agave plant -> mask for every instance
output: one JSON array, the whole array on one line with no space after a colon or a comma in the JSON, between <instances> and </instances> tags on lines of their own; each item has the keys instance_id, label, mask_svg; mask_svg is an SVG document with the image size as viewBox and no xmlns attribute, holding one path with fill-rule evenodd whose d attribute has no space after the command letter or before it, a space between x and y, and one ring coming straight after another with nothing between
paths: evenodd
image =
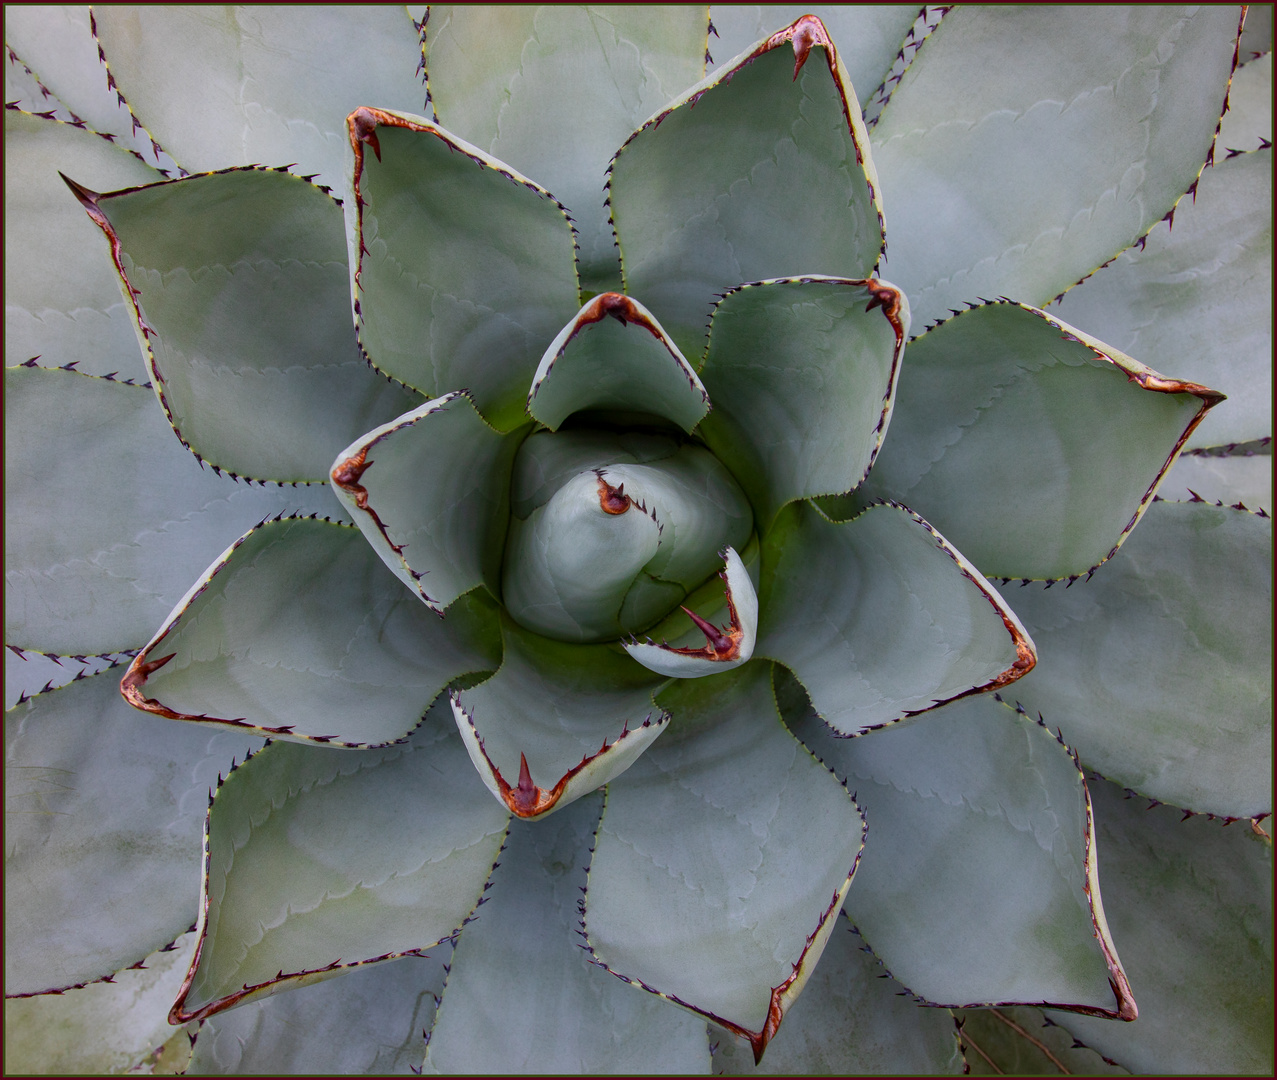
<instances>
[{"instance_id":1,"label":"agave plant","mask_svg":"<svg viewBox=\"0 0 1277 1080\"><path fill-rule=\"evenodd\" d=\"M7 714L6 1065L11 1071L949 1072L968 1068L1271 1071L1271 645L1271 8L1033 8L905 9L575 8L13 8L6 15L6 629L11 709Z\"/></svg>"}]
</instances>

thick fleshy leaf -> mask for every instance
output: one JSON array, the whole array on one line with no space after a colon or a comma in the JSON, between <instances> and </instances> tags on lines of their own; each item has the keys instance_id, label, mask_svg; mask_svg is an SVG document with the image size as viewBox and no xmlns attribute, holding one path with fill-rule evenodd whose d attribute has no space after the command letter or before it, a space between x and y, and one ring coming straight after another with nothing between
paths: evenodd
<instances>
[{"instance_id":1,"label":"thick fleshy leaf","mask_svg":"<svg viewBox=\"0 0 1277 1080\"><path fill-rule=\"evenodd\" d=\"M807 278L756 283L733 290L715 306L703 375L714 409L699 429L708 446L732 469L751 499L760 531L767 529L779 507L794 499L849 491L862 481L883 439L892 408L892 397L909 327L907 298L885 282Z\"/></svg>"},{"instance_id":2,"label":"thick fleshy leaf","mask_svg":"<svg viewBox=\"0 0 1277 1080\"><path fill-rule=\"evenodd\" d=\"M956 1013L964 1055L971 1076L1011 1075L1016 1076L1045 1075L1079 1075L1090 1076L1131 1075L1127 1069L1106 1059L1077 1040L1064 1028L1048 1019L1041 1009L1030 1007L1013 1007L1001 1009L969 1009Z\"/></svg>"},{"instance_id":3,"label":"thick fleshy leaf","mask_svg":"<svg viewBox=\"0 0 1277 1080\"><path fill-rule=\"evenodd\" d=\"M635 464L622 461L572 475L556 490L541 484L535 499L519 499L523 505L549 495L525 520L514 518L507 538L502 587L505 606L515 620L538 633L564 641L599 642L646 630L721 566L724 547L747 543L753 522L747 499L726 468L702 446L686 443L670 455ZM530 447L533 461L517 463L521 490L531 486L538 462L548 461L558 479L566 476L561 466L584 461L608 440L568 438L564 454L542 452L544 443ZM653 445L645 440L624 441L644 454Z\"/></svg>"},{"instance_id":4,"label":"thick fleshy leaf","mask_svg":"<svg viewBox=\"0 0 1277 1080\"><path fill-rule=\"evenodd\" d=\"M1239 9L1233 6L1064 8L1002 5L964 8L946 16L905 73L873 132L873 155L889 198L892 227L889 257L881 271L909 295L916 321L931 321L969 299L1006 293L1031 303L1045 303L1141 236L1182 198L1207 161L1226 95L1239 23Z\"/></svg>"},{"instance_id":5,"label":"thick fleshy leaf","mask_svg":"<svg viewBox=\"0 0 1277 1080\"><path fill-rule=\"evenodd\" d=\"M967 311L926 332L909 345L909 359L901 375L890 429L866 486L873 495L894 499L920 512L989 577L1060 578L1081 574L1112 556L1145 509L1160 478L1207 409L1220 400L1220 394L1201 385L1165 378L1115 349L1037 309L1011 303L991 303Z\"/></svg>"},{"instance_id":6,"label":"thick fleshy leaf","mask_svg":"<svg viewBox=\"0 0 1277 1080\"><path fill-rule=\"evenodd\" d=\"M586 409L613 409L649 413L672 421L690 433L709 410L709 398L695 371L642 304L616 293L605 293L590 300L550 344L535 373L527 404L529 414L554 431L571 413Z\"/></svg>"},{"instance_id":7,"label":"thick fleshy leaf","mask_svg":"<svg viewBox=\"0 0 1277 1080\"><path fill-rule=\"evenodd\" d=\"M91 654L137 647L150 636L194 580L236 537L268 515L292 511L340 514L340 507L326 486L252 488L206 469L175 439L150 390L70 372L12 368L5 371L6 533L6 641L50 653Z\"/></svg>"},{"instance_id":8,"label":"thick fleshy leaf","mask_svg":"<svg viewBox=\"0 0 1277 1080\"><path fill-rule=\"evenodd\" d=\"M872 957L843 912L803 995L795 1002L761 1062L756 1067L745 1045L721 1035L714 1051L714 1072L719 1075L856 1075L877 1074L916 1075L955 1075L964 1072L952 1016L945 1010L919 1008L901 992L900 985L883 974L881 963Z\"/></svg>"},{"instance_id":9,"label":"thick fleshy leaf","mask_svg":"<svg viewBox=\"0 0 1277 1080\"><path fill-rule=\"evenodd\" d=\"M275 742L230 774L211 801L206 836L203 902L199 918L200 952L170 1017L173 1023L202 1018L247 1000L333 977L353 967L420 953L455 934L475 907L505 836L509 816L491 800L469 766L445 704L439 703L405 744L356 752Z\"/></svg>"},{"instance_id":10,"label":"thick fleshy leaf","mask_svg":"<svg viewBox=\"0 0 1277 1080\"><path fill-rule=\"evenodd\" d=\"M876 175L867 153L867 136L850 85L818 19L803 20L759 43L667 105L624 143L610 166L609 195L628 293L641 297L687 357L700 356L715 295L744 281L813 273L867 278L882 249L882 227Z\"/></svg>"},{"instance_id":11,"label":"thick fleshy leaf","mask_svg":"<svg viewBox=\"0 0 1277 1080\"><path fill-rule=\"evenodd\" d=\"M918 14L918 5L817 5L711 5L710 14L716 33L709 40L710 52L718 63L713 70L778 27L789 24L806 13L815 14L824 23L853 84L863 112L888 72Z\"/></svg>"},{"instance_id":12,"label":"thick fleshy leaf","mask_svg":"<svg viewBox=\"0 0 1277 1080\"><path fill-rule=\"evenodd\" d=\"M483 583L497 596L502 544L509 515L508 496L511 460L525 432L503 437L490 428L464 394L457 392L429 402L366 434L341 452L330 473L334 491L385 564L432 608L439 612L461 594Z\"/></svg>"},{"instance_id":13,"label":"thick fleshy leaf","mask_svg":"<svg viewBox=\"0 0 1277 1080\"><path fill-rule=\"evenodd\" d=\"M609 158L629 134L660 107L703 76L708 23L703 6L646 4L641 7L430 5L425 57L433 104L441 125L548 187L571 209L579 228L581 272L588 287L601 291L620 287L615 240L600 191Z\"/></svg>"},{"instance_id":14,"label":"thick fleshy leaf","mask_svg":"<svg viewBox=\"0 0 1277 1080\"><path fill-rule=\"evenodd\" d=\"M1239 44L1239 62L1245 63L1265 52L1271 52L1274 40L1274 11L1267 5L1256 4L1248 6L1244 27Z\"/></svg>"},{"instance_id":15,"label":"thick fleshy leaf","mask_svg":"<svg viewBox=\"0 0 1277 1080\"><path fill-rule=\"evenodd\" d=\"M624 777L610 785L591 863L583 917L588 943L596 959L619 976L703 1014L750 1041L757 1059L808 979L832 931L861 851L863 818L846 789L783 728L776 712L769 664L756 663L711 679L677 682L658 699L675 718L669 729Z\"/></svg>"},{"instance_id":16,"label":"thick fleshy leaf","mask_svg":"<svg viewBox=\"0 0 1277 1080\"><path fill-rule=\"evenodd\" d=\"M322 480L336 450L359 434L415 406L421 398L379 378L361 357L347 311L348 283L341 209L322 189L284 172L249 169L214 173L103 196L76 190L89 214L110 239L114 258L134 301L152 378L174 428L194 452L230 473L287 482Z\"/></svg>"},{"instance_id":17,"label":"thick fleshy leaf","mask_svg":"<svg viewBox=\"0 0 1277 1080\"><path fill-rule=\"evenodd\" d=\"M407 1074L419 1065L425 1047L423 1031L433 1020L436 998L442 987L450 949L446 944L428 958L412 956L351 971L343 977L255 1001L207 1019L199 1029L187 1075L248 1074L316 1076L326 1074Z\"/></svg>"},{"instance_id":18,"label":"thick fleshy leaf","mask_svg":"<svg viewBox=\"0 0 1277 1080\"><path fill-rule=\"evenodd\" d=\"M720 576L725 583L726 625L709 622L687 607L683 609L707 640L701 645L672 645L664 641L659 644L631 642L622 644L627 653L645 667L662 675L677 678L699 678L740 667L752 658L757 636L758 616L757 592L743 560L733 547L724 550L724 569Z\"/></svg>"},{"instance_id":19,"label":"thick fleshy leaf","mask_svg":"<svg viewBox=\"0 0 1277 1080\"><path fill-rule=\"evenodd\" d=\"M126 152L76 127L5 109L5 363L10 367L38 356L43 365L53 367L74 363L85 373L105 375L112 372L142 382L148 378L137 344L132 319L100 234L71 195L57 180L58 169L102 190L152 182L158 175Z\"/></svg>"},{"instance_id":20,"label":"thick fleshy leaf","mask_svg":"<svg viewBox=\"0 0 1277 1080\"><path fill-rule=\"evenodd\" d=\"M705 1023L693 1015L625 985L588 962L577 937L578 906L602 799L591 796L543 826L514 823L479 916L461 934L429 1041L425 1072L513 1074L707 1074L710 1064Z\"/></svg>"},{"instance_id":21,"label":"thick fleshy leaf","mask_svg":"<svg viewBox=\"0 0 1277 1080\"><path fill-rule=\"evenodd\" d=\"M664 729L669 718L652 703L651 692L664 681L634 665L613 646L568 644L544 638L503 622L504 651L500 670L488 681L452 696L453 713L471 759L488 789L518 817L537 818L565 806L624 772Z\"/></svg>"},{"instance_id":22,"label":"thick fleshy leaf","mask_svg":"<svg viewBox=\"0 0 1277 1080\"><path fill-rule=\"evenodd\" d=\"M1191 502L1193 494L1205 500L1235 507L1239 502L1247 509L1273 514L1273 459L1271 453L1255 453L1246 455L1181 454L1159 490L1165 499Z\"/></svg>"},{"instance_id":23,"label":"thick fleshy leaf","mask_svg":"<svg viewBox=\"0 0 1277 1080\"><path fill-rule=\"evenodd\" d=\"M810 693L819 716L836 732L851 736L912 716L966 695L1003 686L1021 677L1035 662L1034 646L1015 614L969 562L920 517L901 507L886 504L870 507L849 523L831 523L805 503L789 507L763 541L759 653L789 667Z\"/></svg>"},{"instance_id":24,"label":"thick fleshy leaf","mask_svg":"<svg viewBox=\"0 0 1277 1080\"><path fill-rule=\"evenodd\" d=\"M353 526L312 519L284 519L263 524L241 537L199 579L133 662L121 686L127 700L139 708L175 720L227 724L275 737L361 748L400 740L413 730L444 686L459 676L496 669L501 653L495 604L480 591L455 601L440 619L403 588Z\"/></svg>"},{"instance_id":25,"label":"thick fleshy leaf","mask_svg":"<svg viewBox=\"0 0 1277 1080\"><path fill-rule=\"evenodd\" d=\"M1201 447L1258 439L1272 434L1272 149L1221 161L1201 174L1193 201L1185 200L1176 208L1173 226L1158 224L1139 248L1130 249L1068 293L1050 311L1164 373L1206 384L1228 395L1228 400L1212 411L1193 432L1188 446Z\"/></svg>"},{"instance_id":26,"label":"thick fleshy leaf","mask_svg":"<svg viewBox=\"0 0 1277 1080\"><path fill-rule=\"evenodd\" d=\"M918 721L849 740L834 740L810 712L794 723L796 733L858 793L873 837L846 903L847 913L892 975L927 1002L952 1006L1049 1002L1106 1016L1133 1019L1136 1009L1105 921L1099 895L1095 843L1086 786L1073 757L1051 732L987 695L951 705ZM789 686L783 708L792 716L796 687Z\"/></svg>"},{"instance_id":27,"label":"thick fleshy leaf","mask_svg":"<svg viewBox=\"0 0 1277 1080\"><path fill-rule=\"evenodd\" d=\"M1235 72L1229 94L1229 109L1222 120L1217 145L1232 153L1257 150L1266 142L1271 144L1273 136L1273 60L1271 52L1246 63ZM1247 24L1260 5L1251 5L1248 15Z\"/></svg>"},{"instance_id":28,"label":"thick fleshy leaf","mask_svg":"<svg viewBox=\"0 0 1277 1080\"><path fill-rule=\"evenodd\" d=\"M1201 818L1185 821L1173 807L1150 809L1142 799L1123 800L1120 790L1099 780L1093 784L1098 835L1103 855L1106 908L1130 970L1140 1005L1139 1023L1120 1027L1087 1017L1054 1013L1050 1016L1094 1049L1140 1073L1270 1074L1273 1070L1273 866L1271 842L1238 822L1227 829Z\"/></svg>"},{"instance_id":29,"label":"thick fleshy leaf","mask_svg":"<svg viewBox=\"0 0 1277 1080\"><path fill-rule=\"evenodd\" d=\"M129 968L115 973L111 981L98 982L57 994L4 1001L5 1044L4 1067L6 1074L104 1075L126 1073L147 1060L174 1034L166 1015L192 957L196 936L189 934ZM182 1043L187 1043L187 1033L178 1030Z\"/></svg>"},{"instance_id":30,"label":"thick fleshy leaf","mask_svg":"<svg viewBox=\"0 0 1277 1080\"><path fill-rule=\"evenodd\" d=\"M189 928L198 908L195 880L207 793L221 771L262 742L243 733L219 732L145 716L129 708L119 697L117 669L31 699L5 714L6 771L5 980L7 994L35 993L104 978L142 959Z\"/></svg>"},{"instance_id":31,"label":"thick fleshy leaf","mask_svg":"<svg viewBox=\"0 0 1277 1080\"><path fill-rule=\"evenodd\" d=\"M522 424L529 385L546 346L579 309L574 232L564 207L546 190L501 162L420 117L362 108L350 116L351 141L354 146L359 258L356 276L356 318L361 344L379 370L431 397L466 388L484 417L503 432Z\"/></svg>"},{"instance_id":32,"label":"thick fleshy leaf","mask_svg":"<svg viewBox=\"0 0 1277 1080\"><path fill-rule=\"evenodd\" d=\"M1232 816L1252 816L1272 811L1272 520L1225 507L1158 501L1116 559L1098 569L1092 579L1043 589L1036 584L1014 592L1015 607L1040 648L1040 666L1007 693L1060 729L1086 765L1125 787L1183 808Z\"/></svg>"},{"instance_id":33,"label":"thick fleshy leaf","mask_svg":"<svg viewBox=\"0 0 1277 1080\"><path fill-rule=\"evenodd\" d=\"M421 47L419 34L401 8L352 5L307 7L98 7L95 12L98 38L114 78L135 113L173 157L190 171L260 163L273 166L295 163L343 196L349 187L349 159L344 127L347 114L370 101L387 108L420 109L426 93L420 73Z\"/></svg>"},{"instance_id":34,"label":"thick fleshy leaf","mask_svg":"<svg viewBox=\"0 0 1277 1080\"><path fill-rule=\"evenodd\" d=\"M137 153L146 163L170 175L176 166L134 117L100 58L92 6L86 5L14 5L5 13L5 43L10 56L17 55L43 87L55 96L53 101L22 102L24 108L39 112L57 103L67 112L66 119L87 125L88 129L105 137L123 149Z\"/></svg>"}]
</instances>

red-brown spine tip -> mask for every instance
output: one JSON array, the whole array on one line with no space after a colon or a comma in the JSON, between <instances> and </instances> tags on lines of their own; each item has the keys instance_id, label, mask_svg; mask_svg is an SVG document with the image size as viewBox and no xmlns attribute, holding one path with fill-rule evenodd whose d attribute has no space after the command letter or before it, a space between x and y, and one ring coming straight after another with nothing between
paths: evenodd
<instances>
[{"instance_id":1,"label":"red-brown spine tip","mask_svg":"<svg viewBox=\"0 0 1277 1080\"><path fill-rule=\"evenodd\" d=\"M598 490L600 506L605 513L612 515L624 514L632 504L630 497L624 494L624 483L614 488L600 474L598 480Z\"/></svg>"},{"instance_id":2,"label":"red-brown spine tip","mask_svg":"<svg viewBox=\"0 0 1277 1080\"><path fill-rule=\"evenodd\" d=\"M378 124L378 118L374 111L365 107L361 107L355 110L349 117L350 128L353 140L357 140L371 146L378 161L382 161L379 142L376 132Z\"/></svg>"},{"instance_id":3,"label":"red-brown spine tip","mask_svg":"<svg viewBox=\"0 0 1277 1080\"><path fill-rule=\"evenodd\" d=\"M809 55L813 45L826 39L823 24L813 16L804 16L793 25L792 44L795 56L793 80L796 80Z\"/></svg>"}]
</instances>

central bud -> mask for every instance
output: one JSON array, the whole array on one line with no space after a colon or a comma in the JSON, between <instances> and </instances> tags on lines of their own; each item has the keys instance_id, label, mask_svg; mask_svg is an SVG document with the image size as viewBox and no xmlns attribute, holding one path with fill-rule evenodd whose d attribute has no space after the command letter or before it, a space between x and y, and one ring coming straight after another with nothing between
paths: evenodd
<instances>
[{"instance_id":1,"label":"central bud","mask_svg":"<svg viewBox=\"0 0 1277 1080\"><path fill-rule=\"evenodd\" d=\"M511 495L512 512L503 565L503 600L508 613L522 626L544 636L571 642L601 642L643 631L680 605L690 591L723 569L723 548L745 546L753 530L752 514L746 496L727 470L705 447L663 435L577 430L535 433L522 445L515 462Z\"/></svg>"}]
</instances>

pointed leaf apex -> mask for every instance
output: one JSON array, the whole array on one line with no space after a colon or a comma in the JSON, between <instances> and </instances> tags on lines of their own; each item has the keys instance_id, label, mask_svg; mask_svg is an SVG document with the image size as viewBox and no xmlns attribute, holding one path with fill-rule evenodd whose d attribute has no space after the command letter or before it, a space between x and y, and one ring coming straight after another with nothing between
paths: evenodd
<instances>
[{"instance_id":1,"label":"pointed leaf apex","mask_svg":"<svg viewBox=\"0 0 1277 1080\"><path fill-rule=\"evenodd\" d=\"M92 213L98 213L97 202L101 195L74 181L59 170L59 175L64 182L84 207Z\"/></svg>"}]
</instances>

